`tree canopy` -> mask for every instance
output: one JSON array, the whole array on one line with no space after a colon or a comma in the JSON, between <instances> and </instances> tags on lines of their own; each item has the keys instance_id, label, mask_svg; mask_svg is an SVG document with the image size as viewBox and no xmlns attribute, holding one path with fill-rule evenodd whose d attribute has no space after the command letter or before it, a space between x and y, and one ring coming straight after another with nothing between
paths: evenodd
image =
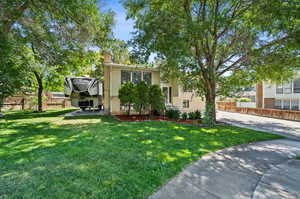
<instances>
[{"instance_id":1,"label":"tree canopy","mask_svg":"<svg viewBox=\"0 0 300 199\"><path fill-rule=\"evenodd\" d=\"M299 47L300 23L299 19L300 7L299 0L292 0L288 1L274 0L259 1L251 0L158 0L154 1L148 0L127 0L124 4L128 11L128 17L134 19L136 31L132 42L136 48L140 49L141 57L147 56L151 52L157 53L158 57L163 60L161 67L165 74L174 74L184 82L188 81L199 94L205 97L206 105L205 121L210 125L214 125L216 121L215 108L215 98L218 93L223 93L230 85L239 83L241 77L247 77L242 80L260 81L268 79L281 80L285 77L290 75L294 68L299 65Z\"/></svg>"},{"instance_id":2,"label":"tree canopy","mask_svg":"<svg viewBox=\"0 0 300 199\"><path fill-rule=\"evenodd\" d=\"M109 11L104 13L98 8L96 0L82 0L74 1L70 0L52 1L28 0L5 0L0 2L0 31L0 39L7 42L3 43L0 50L4 56L1 56L1 68L9 67L5 62L15 56L12 52L20 47L30 49L32 63L27 65L27 70L32 72L30 77L34 77L38 89L39 105L39 110L42 110L41 96L45 87L54 88L61 87L64 75L70 75L76 73L76 71L92 73L91 68L96 66L92 62L101 59L90 48L103 48L108 44L111 39L111 30L113 22L113 13ZM11 47L11 42L17 43L15 47ZM6 48L12 49L12 51L5 51Z\"/></svg>"}]
</instances>

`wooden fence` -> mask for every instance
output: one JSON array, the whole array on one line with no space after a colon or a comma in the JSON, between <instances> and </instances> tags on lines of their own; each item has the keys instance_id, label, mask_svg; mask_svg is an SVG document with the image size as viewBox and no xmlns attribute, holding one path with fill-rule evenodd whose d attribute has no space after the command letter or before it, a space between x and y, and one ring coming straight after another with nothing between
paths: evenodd
<instances>
[{"instance_id":1,"label":"wooden fence","mask_svg":"<svg viewBox=\"0 0 300 199\"><path fill-rule=\"evenodd\" d=\"M217 102L217 106L218 110L222 111L233 112L248 114L252 115L256 115L274 118L291 120L298 121L300 121L300 111L283 110L275 109L269 109L253 108L249 108L237 107L235 102Z\"/></svg>"},{"instance_id":2,"label":"wooden fence","mask_svg":"<svg viewBox=\"0 0 300 199\"><path fill-rule=\"evenodd\" d=\"M3 104L1 108L0 106L0 111L11 110L33 110L37 108L37 102L36 98L33 94L30 94L26 95L18 95L11 97L6 98ZM43 103L43 108L45 109L58 108L67 108L71 107L70 99L68 98L54 98L51 94L47 94L45 99Z\"/></svg>"}]
</instances>

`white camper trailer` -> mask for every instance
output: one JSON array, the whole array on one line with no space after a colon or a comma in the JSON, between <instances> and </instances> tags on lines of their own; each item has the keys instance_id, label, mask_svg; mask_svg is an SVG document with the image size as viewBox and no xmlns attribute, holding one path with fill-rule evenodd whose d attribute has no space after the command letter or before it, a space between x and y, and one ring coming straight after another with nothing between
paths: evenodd
<instances>
[{"instance_id":1,"label":"white camper trailer","mask_svg":"<svg viewBox=\"0 0 300 199\"><path fill-rule=\"evenodd\" d=\"M66 77L65 79L64 88L64 92L66 97L70 97L71 101L71 105L75 107L80 107L82 111L83 110L87 108L101 108L103 99L103 83L94 78L84 77Z\"/></svg>"}]
</instances>

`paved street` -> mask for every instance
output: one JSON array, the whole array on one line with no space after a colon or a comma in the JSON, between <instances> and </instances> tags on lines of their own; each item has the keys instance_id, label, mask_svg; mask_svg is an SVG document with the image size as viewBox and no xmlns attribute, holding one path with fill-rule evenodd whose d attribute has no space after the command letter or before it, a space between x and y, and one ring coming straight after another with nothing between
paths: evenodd
<instances>
[{"instance_id":1,"label":"paved street","mask_svg":"<svg viewBox=\"0 0 300 199\"><path fill-rule=\"evenodd\" d=\"M154 194L148 198L150 199L241 199L293 199L300 198L300 191L299 187L300 181L300 160L296 160L295 157L300 155L300 142L290 140L283 139L277 140L261 142L245 145L230 148L205 156L201 159L187 167L184 171L170 181Z\"/></svg>"},{"instance_id":2,"label":"paved street","mask_svg":"<svg viewBox=\"0 0 300 199\"><path fill-rule=\"evenodd\" d=\"M249 128L257 130L265 131L269 132L283 135L288 137L292 139L296 139L300 141L300 122L277 119L257 116L237 113L218 111L217 116L217 120L225 122L234 125L242 127Z\"/></svg>"}]
</instances>

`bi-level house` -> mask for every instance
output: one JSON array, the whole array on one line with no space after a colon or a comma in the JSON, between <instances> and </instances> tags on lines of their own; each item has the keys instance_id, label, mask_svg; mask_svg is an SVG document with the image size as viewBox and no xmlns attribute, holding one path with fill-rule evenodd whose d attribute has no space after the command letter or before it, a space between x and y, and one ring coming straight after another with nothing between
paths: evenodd
<instances>
[{"instance_id":1,"label":"bi-level house","mask_svg":"<svg viewBox=\"0 0 300 199\"><path fill-rule=\"evenodd\" d=\"M111 114L121 114L125 113L125 109L121 104L118 96L118 92L121 87L123 83L130 81L134 83L144 81L149 84L156 84L160 86L165 96L165 102L167 107L172 108L178 109L183 112L189 112L198 110L203 112L204 108L204 103L200 97L196 95L196 93L192 91L185 91L178 81L174 80L166 82L161 80L161 73L158 67L149 67L123 64L113 63L111 58L112 54L106 53L104 55L104 100L103 102L104 106L104 110Z\"/></svg>"},{"instance_id":2,"label":"bi-level house","mask_svg":"<svg viewBox=\"0 0 300 199\"><path fill-rule=\"evenodd\" d=\"M257 109L258 108L271 108L289 110L300 110L300 70L297 75L292 81L284 83L277 84L273 84L269 82L263 82L262 84L258 84L256 88Z\"/></svg>"}]
</instances>

